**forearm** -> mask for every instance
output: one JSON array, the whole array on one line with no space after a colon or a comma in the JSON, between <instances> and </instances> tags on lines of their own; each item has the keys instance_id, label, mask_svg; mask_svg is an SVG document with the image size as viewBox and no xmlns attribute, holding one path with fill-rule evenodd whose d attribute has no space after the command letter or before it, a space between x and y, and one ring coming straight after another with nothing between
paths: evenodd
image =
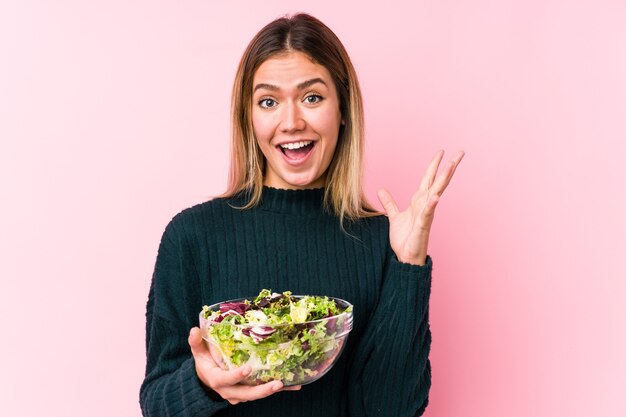
<instances>
[{"instance_id":1,"label":"forearm","mask_svg":"<svg viewBox=\"0 0 626 417\"><path fill-rule=\"evenodd\" d=\"M140 403L144 417L170 417L174 416L187 417L210 417L228 405L224 402L211 399L195 375L195 368L193 359L189 358L175 371L144 383L140 395Z\"/></svg>"},{"instance_id":2,"label":"forearm","mask_svg":"<svg viewBox=\"0 0 626 417\"><path fill-rule=\"evenodd\" d=\"M147 359L146 375L140 391L140 402L144 417L169 417L173 416L190 417L207 417L226 407L227 403L215 397L210 396L197 376L193 358L186 343L185 337L163 317L149 317L149 334L147 340Z\"/></svg>"},{"instance_id":3,"label":"forearm","mask_svg":"<svg viewBox=\"0 0 626 417\"><path fill-rule=\"evenodd\" d=\"M421 415L427 403L430 384L430 365L428 359L430 349L431 337L428 319L428 302L430 294L430 277L431 265L429 257L425 266L419 267L392 261L381 292L379 303L355 352L351 368L350 399L350 416L381 416L388 415L412 417Z\"/></svg>"}]
</instances>

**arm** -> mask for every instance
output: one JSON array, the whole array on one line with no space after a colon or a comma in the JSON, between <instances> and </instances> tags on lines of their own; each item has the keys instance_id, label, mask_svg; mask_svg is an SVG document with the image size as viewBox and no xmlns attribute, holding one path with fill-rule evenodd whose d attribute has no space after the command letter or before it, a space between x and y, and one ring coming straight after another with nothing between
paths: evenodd
<instances>
[{"instance_id":1,"label":"arm","mask_svg":"<svg viewBox=\"0 0 626 417\"><path fill-rule=\"evenodd\" d=\"M142 412L145 417L180 416L188 417L211 416L228 405L225 401L211 398L197 376L194 362L188 342L189 323L185 312L186 306L182 304L186 298L184 288L196 280L189 258L185 256L184 240L181 226L177 226L175 218L168 226L161 241L148 299L146 317L146 343L147 361L145 378L140 390L140 401Z\"/></svg>"},{"instance_id":2,"label":"arm","mask_svg":"<svg viewBox=\"0 0 626 417\"><path fill-rule=\"evenodd\" d=\"M193 255L198 256L196 246L188 243L190 234L196 230L194 224L184 224L182 217L177 215L167 227L160 244L147 305L146 343L147 357L146 375L140 391L140 401L143 414L147 417L175 416L188 417L208 417L232 404L264 398L282 390L298 390L299 386L285 388L279 380L255 386L248 386L239 384L251 369L246 366L230 370L222 370L212 358L196 326L202 301L199 292L201 285Z\"/></svg>"},{"instance_id":3,"label":"arm","mask_svg":"<svg viewBox=\"0 0 626 417\"><path fill-rule=\"evenodd\" d=\"M389 250L378 304L372 315L363 339L359 344L352 369L354 383L350 385L351 398L349 402L352 416L369 416L388 415L410 417L422 415L428 403L428 394L431 382L429 355L431 339L428 318L432 263L427 255L429 235L437 203L448 185L464 154L458 151L450 162L446 165L441 174L437 175L444 151L439 151L432 160L408 208L401 212L392 196L385 190L379 191L379 197L389 220Z\"/></svg>"},{"instance_id":4,"label":"arm","mask_svg":"<svg viewBox=\"0 0 626 417\"><path fill-rule=\"evenodd\" d=\"M147 324L152 327L147 340L147 349L148 363L146 369L146 376L141 388L140 399L142 412L145 417L178 416L190 417L203 416L210 416L227 406L226 402L215 397L211 398L207 391L197 378L194 361L186 347L186 335L182 335L162 317L155 317L151 324Z\"/></svg>"},{"instance_id":5,"label":"arm","mask_svg":"<svg viewBox=\"0 0 626 417\"><path fill-rule=\"evenodd\" d=\"M429 356L431 337L428 319L428 306L430 291L432 262L428 257L424 266L417 266L399 262L393 253L388 259L378 304L371 316L364 334L354 352L349 382L349 415L353 417L388 416L408 417L421 416L426 408L431 381Z\"/></svg>"}]
</instances>

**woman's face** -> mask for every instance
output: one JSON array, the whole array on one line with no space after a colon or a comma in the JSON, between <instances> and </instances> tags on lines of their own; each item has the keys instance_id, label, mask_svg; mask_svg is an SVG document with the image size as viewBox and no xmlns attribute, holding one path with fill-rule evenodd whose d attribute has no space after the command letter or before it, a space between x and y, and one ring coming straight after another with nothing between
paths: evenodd
<instances>
[{"instance_id":1,"label":"woman's face","mask_svg":"<svg viewBox=\"0 0 626 417\"><path fill-rule=\"evenodd\" d=\"M324 67L311 61L306 54L298 52L288 52L271 58L262 63L255 73L253 80L252 111L252 122L256 139L266 159L266 170L263 184L276 188L291 189L324 187L326 172L335 151L341 120L337 91L328 70Z\"/></svg>"}]
</instances>

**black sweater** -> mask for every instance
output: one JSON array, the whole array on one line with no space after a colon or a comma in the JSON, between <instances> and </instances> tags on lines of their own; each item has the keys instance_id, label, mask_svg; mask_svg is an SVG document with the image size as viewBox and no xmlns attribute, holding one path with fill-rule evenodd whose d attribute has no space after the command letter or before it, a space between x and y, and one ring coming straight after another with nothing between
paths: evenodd
<instances>
[{"instance_id":1,"label":"black sweater","mask_svg":"<svg viewBox=\"0 0 626 417\"><path fill-rule=\"evenodd\" d=\"M165 230L160 245L147 304L146 342L147 362L145 379L141 387L140 402L144 416L156 417L173 416L198 417L221 416L270 417L361 417L378 416L411 417L422 415L427 404L431 380L429 355L431 338L428 316L432 264L429 257L425 266L415 266L399 262L390 248L388 233L389 225L386 216L373 217L346 224L347 233L341 230L338 218L322 209L323 190L280 190L264 187L261 205L244 211L233 207L245 203L243 196L230 199L219 198L190 208L175 216ZM295 294L327 295L348 300L354 305L354 326L342 355L327 375L297 391L280 392L264 399L235 405L210 399L196 375L193 359L187 341L190 328L198 325L198 314L203 306L226 300L256 295L263 287L278 292L290 290Z\"/></svg>"}]
</instances>

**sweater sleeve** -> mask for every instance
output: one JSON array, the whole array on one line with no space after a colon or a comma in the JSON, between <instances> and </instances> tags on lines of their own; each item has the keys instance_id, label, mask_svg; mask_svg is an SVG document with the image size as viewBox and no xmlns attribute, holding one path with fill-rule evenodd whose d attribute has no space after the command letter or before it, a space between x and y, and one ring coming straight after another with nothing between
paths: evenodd
<instances>
[{"instance_id":1,"label":"sweater sleeve","mask_svg":"<svg viewBox=\"0 0 626 417\"><path fill-rule=\"evenodd\" d=\"M428 357L430 351L431 337L428 318L432 263L428 256L425 266L418 266L402 263L392 254L388 258L378 304L371 315L363 335L355 350L350 373L348 406L352 417L392 416L403 417L415 417L423 414L427 405L431 381L430 363Z\"/></svg>"},{"instance_id":2,"label":"sweater sleeve","mask_svg":"<svg viewBox=\"0 0 626 417\"><path fill-rule=\"evenodd\" d=\"M208 417L227 407L227 402L211 399L196 374L194 360L187 342L189 331L194 324L191 320L193 310L189 305L194 304L189 298L194 291L185 290L193 288L197 275L186 247L184 229L175 218L167 227L160 244L147 303L146 318L146 352L147 360L145 378L140 389L140 403L143 415L147 417Z\"/></svg>"}]
</instances>

